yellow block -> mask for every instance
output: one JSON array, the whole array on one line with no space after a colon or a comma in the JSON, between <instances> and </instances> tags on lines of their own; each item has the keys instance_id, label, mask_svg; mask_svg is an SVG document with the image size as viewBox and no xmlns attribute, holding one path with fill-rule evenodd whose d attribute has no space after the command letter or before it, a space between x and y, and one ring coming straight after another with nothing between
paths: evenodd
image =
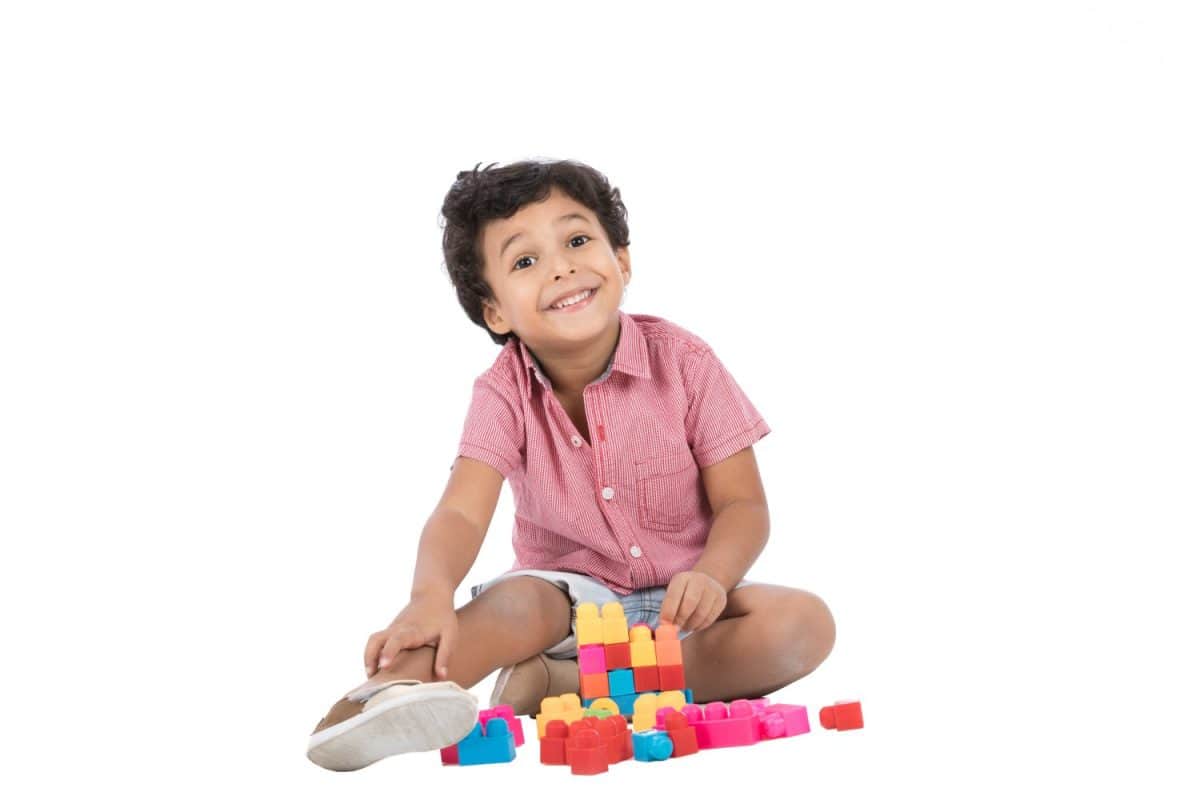
<instances>
[{"instance_id":1,"label":"yellow block","mask_svg":"<svg viewBox=\"0 0 1200 800\"><path fill-rule=\"evenodd\" d=\"M650 627L643 625L635 625L629 632L631 648L631 663L633 667L657 666L655 645L652 639Z\"/></svg>"},{"instance_id":2,"label":"yellow block","mask_svg":"<svg viewBox=\"0 0 1200 800\"><path fill-rule=\"evenodd\" d=\"M603 630L598 608L595 603L581 603L576 609L576 638L578 646L604 643Z\"/></svg>"},{"instance_id":3,"label":"yellow block","mask_svg":"<svg viewBox=\"0 0 1200 800\"><path fill-rule=\"evenodd\" d=\"M542 700L541 711L535 718L538 730L539 739L545 736L546 727L550 721L561 719L569 725L573 722L582 718L583 712L579 696L574 693L568 693L555 697L547 697Z\"/></svg>"},{"instance_id":4,"label":"yellow block","mask_svg":"<svg viewBox=\"0 0 1200 800\"><path fill-rule=\"evenodd\" d=\"M632 726L634 731L652 730L655 726L656 712L658 707L658 696L651 694L645 694L636 698L634 704L634 711L632 717Z\"/></svg>"},{"instance_id":5,"label":"yellow block","mask_svg":"<svg viewBox=\"0 0 1200 800\"><path fill-rule=\"evenodd\" d=\"M612 644L629 642L629 634L627 622L621 602L613 601L604 605L601 612L603 627L603 644Z\"/></svg>"},{"instance_id":6,"label":"yellow block","mask_svg":"<svg viewBox=\"0 0 1200 800\"><path fill-rule=\"evenodd\" d=\"M606 697L594 700L588 708L596 710L606 710L615 715L620 715L620 710L618 704L610 698Z\"/></svg>"},{"instance_id":7,"label":"yellow block","mask_svg":"<svg viewBox=\"0 0 1200 800\"><path fill-rule=\"evenodd\" d=\"M657 694L657 708L671 707L680 712L686 703L686 698L682 691L675 690L664 692Z\"/></svg>"}]
</instances>

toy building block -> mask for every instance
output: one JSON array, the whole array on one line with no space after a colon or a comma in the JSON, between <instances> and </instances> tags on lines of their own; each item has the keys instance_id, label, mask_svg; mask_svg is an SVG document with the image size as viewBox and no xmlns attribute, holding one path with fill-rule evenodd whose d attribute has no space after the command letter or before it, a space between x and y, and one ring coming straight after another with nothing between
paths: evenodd
<instances>
[{"instance_id":1,"label":"toy building block","mask_svg":"<svg viewBox=\"0 0 1200 800\"><path fill-rule=\"evenodd\" d=\"M656 692L660 689L658 667L656 666L649 666L645 667L633 667L634 683L634 691L638 693L651 692Z\"/></svg>"},{"instance_id":2,"label":"toy building block","mask_svg":"<svg viewBox=\"0 0 1200 800\"><path fill-rule=\"evenodd\" d=\"M578 647L578 664L580 674L599 674L608 671L605 649L603 645L586 645Z\"/></svg>"},{"instance_id":3,"label":"toy building block","mask_svg":"<svg viewBox=\"0 0 1200 800\"><path fill-rule=\"evenodd\" d=\"M629 636L628 625L621 602L613 601L605 604L601 610L603 629L603 641L604 645L629 642Z\"/></svg>"},{"instance_id":4,"label":"toy building block","mask_svg":"<svg viewBox=\"0 0 1200 800\"><path fill-rule=\"evenodd\" d=\"M609 765L633 758L631 733L626 722L623 717L615 715L601 719L597 727L608 750Z\"/></svg>"},{"instance_id":5,"label":"toy building block","mask_svg":"<svg viewBox=\"0 0 1200 800\"><path fill-rule=\"evenodd\" d=\"M576 610L576 640L578 646L597 644L603 644L603 627L598 608L595 603L581 603Z\"/></svg>"},{"instance_id":6,"label":"toy building block","mask_svg":"<svg viewBox=\"0 0 1200 800\"><path fill-rule=\"evenodd\" d=\"M513 761L516 756L514 737L507 723L503 718L496 717L489 720L485 729L477 722L467 737L458 743L459 764L464 766L493 763L504 763Z\"/></svg>"},{"instance_id":7,"label":"toy building block","mask_svg":"<svg viewBox=\"0 0 1200 800\"><path fill-rule=\"evenodd\" d=\"M762 706L754 706L755 712L759 717L763 739L788 737L811 732L811 728L806 706L801 705L779 704L773 704Z\"/></svg>"},{"instance_id":8,"label":"toy building block","mask_svg":"<svg viewBox=\"0 0 1200 800\"><path fill-rule=\"evenodd\" d=\"M573 724L568 736L566 748L566 757L572 773L576 775L590 775L608 772L608 760L607 749L601 739L599 731L592 727L574 728L583 721Z\"/></svg>"},{"instance_id":9,"label":"toy building block","mask_svg":"<svg viewBox=\"0 0 1200 800\"><path fill-rule=\"evenodd\" d=\"M657 667L658 673L659 687L660 691L678 690L682 691L685 687L685 677L683 664L661 664Z\"/></svg>"},{"instance_id":10,"label":"toy building block","mask_svg":"<svg viewBox=\"0 0 1200 800\"><path fill-rule=\"evenodd\" d=\"M513 734L515 746L519 747L523 745L525 741L522 724L515 716L511 705L501 705L479 711L479 721L484 727L491 718L501 718L505 720Z\"/></svg>"},{"instance_id":11,"label":"toy building block","mask_svg":"<svg viewBox=\"0 0 1200 800\"><path fill-rule=\"evenodd\" d=\"M863 721L861 703L857 701L840 701L836 704L820 709L819 718L822 726L827 729L834 729L841 731L863 728Z\"/></svg>"},{"instance_id":12,"label":"toy building block","mask_svg":"<svg viewBox=\"0 0 1200 800\"><path fill-rule=\"evenodd\" d=\"M680 691L676 690L659 692L658 696L658 708L670 707L676 710L681 710L686 703L691 702L691 695L690 690Z\"/></svg>"},{"instance_id":13,"label":"toy building block","mask_svg":"<svg viewBox=\"0 0 1200 800\"><path fill-rule=\"evenodd\" d=\"M736 700L728 706L721 702L711 702L702 707L694 704L684 706L683 713L688 722L695 729L698 747L702 749L721 747L754 745L762 740L761 720L748 700Z\"/></svg>"},{"instance_id":14,"label":"toy building block","mask_svg":"<svg viewBox=\"0 0 1200 800\"><path fill-rule=\"evenodd\" d=\"M652 631L648 625L640 623L633 626L630 630L631 666L635 668L657 666L655 644L652 635Z\"/></svg>"},{"instance_id":15,"label":"toy building block","mask_svg":"<svg viewBox=\"0 0 1200 800\"><path fill-rule=\"evenodd\" d=\"M539 740L541 764L552 765L566 765L566 745L568 737L568 727L566 722L560 719L549 721L544 736Z\"/></svg>"},{"instance_id":16,"label":"toy building block","mask_svg":"<svg viewBox=\"0 0 1200 800\"><path fill-rule=\"evenodd\" d=\"M609 689L608 672L594 674L580 674L580 696L584 698L598 698L610 695Z\"/></svg>"},{"instance_id":17,"label":"toy building block","mask_svg":"<svg viewBox=\"0 0 1200 800\"><path fill-rule=\"evenodd\" d=\"M604 646L606 666L608 670L621 669L628 669L632 667L631 650L631 646L629 642L606 644Z\"/></svg>"},{"instance_id":18,"label":"toy building block","mask_svg":"<svg viewBox=\"0 0 1200 800\"><path fill-rule=\"evenodd\" d=\"M665 760L673 754L673 742L665 732L652 729L651 730L632 734L632 743L634 759L640 761L648 762Z\"/></svg>"},{"instance_id":19,"label":"toy building block","mask_svg":"<svg viewBox=\"0 0 1200 800\"><path fill-rule=\"evenodd\" d=\"M614 696L621 695L633 694L635 690L634 687L633 672L631 669L609 670L608 677L609 694Z\"/></svg>"},{"instance_id":20,"label":"toy building block","mask_svg":"<svg viewBox=\"0 0 1200 800\"><path fill-rule=\"evenodd\" d=\"M688 724L686 718L681 712L670 709L665 718L665 731L672 741L673 747L672 758L684 756L697 753L699 749L695 729Z\"/></svg>"},{"instance_id":21,"label":"toy building block","mask_svg":"<svg viewBox=\"0 0 1200 800\"><path fill-rule=\"evenodd\" d=\"M633 716L632 722L634 731L647 731L655 728L656 714L658 707L658 698L652 694L645 694L637 697L634 703Z\"/></svg>"},{"instance_id":22,"label":"toy building block","mask_svg":"<svg viewBox=\"0 0 1200 800\"><path fill-rule=\"evenodd\" d=\"M444 765L458 765L459 761L458 754L458 744L456 743L440 749L441 763Z\"/></svg>"},{"instance_id":23,"label":"toy building block","mask_svg":"<svg viewBox=\"0 0 1200 800\"><path fill-rule=\"evenodd\" d=\"M682 664L681 644L678 638L678 629L676 625L669 623L661 623L654 632L654 639L656 663L660 668L665 665L673 665Z\"/></svg>"},{"instance_id":24,"label":"toy building block","mask_svg":"<svg viewBox=\"0 0 1200 800\"><path fill-rule=\"evenodd\" d=\"M611 714L620 714L620 710L618 705L611 697L601 697L589 702L585 715L589 712L598 712L602 711Z\"/></svg>"},{"instance_id":25,"label":"toy building block","mask_svg":"<svg viewBox=\"0 0 1200 800\"><path fill-rule=\"evenodd\" d=\"M568 693L555 697L548 697L543 699L541 705L541 712L535 718L538 729L539 738L544 737L547 726L549 722L557 719L569 724L581 718L583 713L579 696L573 693Z\"/></svg>"}]
</instances>

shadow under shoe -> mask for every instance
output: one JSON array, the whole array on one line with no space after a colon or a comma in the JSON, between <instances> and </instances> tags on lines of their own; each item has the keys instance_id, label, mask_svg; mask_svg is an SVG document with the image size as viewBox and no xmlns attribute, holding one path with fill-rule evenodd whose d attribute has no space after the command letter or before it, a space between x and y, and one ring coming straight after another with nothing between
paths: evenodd
<instances>
[{"instance_id":1,"label":"shadow under shoe","mask_svg":"<svg viewBox=\"0 0 1200 800\"><path fill-rule=\"evenodd\" d=\"M535 715L539 712L542 699L568 693L579 693L578 663L576 659L553 659L541 653L515 665L503 668L498 676L489 702L489 706L511 705L515 715Z\"/></svg>"}]
</instances>

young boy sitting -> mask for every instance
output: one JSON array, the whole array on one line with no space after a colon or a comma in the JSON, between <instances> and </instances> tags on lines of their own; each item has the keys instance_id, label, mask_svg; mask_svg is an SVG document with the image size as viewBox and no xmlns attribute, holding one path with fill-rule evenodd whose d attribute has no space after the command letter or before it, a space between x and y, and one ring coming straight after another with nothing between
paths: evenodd
<instances>
[{"instance_id":1,"label":"young boy sitting","mask_svg":"<svg viewBox=\"0 0 1200 800\"><path fill-rule=\"evenodd\" d=\"M367 682L337 701L310 736L309 758L328 769L356 769L395 753L442 748L463 738L475 722L476 700L465 690L501 668L489 705L510 704L518 714L535 714L543 697L579 691L572 609L580 603L622 602L629 624L669 622L678 626L694 702L765 696L808 674L826 658L834 644L834 622L823 600L804 590L743 580L768 539L768 508L751 446L771 430L705 341L665 319L620 310L632 274L625 206L604 175L579 162L524 162L461 173L444 200L444 255L461 306L502 348L492 367L478 377L446 489L420 538L410 602L387 628L369 636L365 651ZM472 601L455 610L452 596L478 555L504 480L510 481L516 508L513 569L471 590Z\"/></svg>"}]
</instances>

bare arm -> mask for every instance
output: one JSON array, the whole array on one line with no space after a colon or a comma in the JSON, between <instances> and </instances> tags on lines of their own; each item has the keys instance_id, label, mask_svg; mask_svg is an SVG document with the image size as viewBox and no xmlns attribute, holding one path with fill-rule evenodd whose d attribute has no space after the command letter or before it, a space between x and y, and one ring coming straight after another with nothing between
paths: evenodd
<instances>
[{"instance_id":1,"label":"bare arm","mask_svg":"<svg viewBox=\"0 0 1200 800\"><path fill-rule=\"evenodd\" d=\"M387 628L370 635L364 654L364 664L368 677L387 666L399 651L432 644L436 648L435 673L444 677L448 671L448 662L457 637L457 619L453 602L454 593L477 557L496 506L503 476L491 466L466 457L456 459L445 493L426 524L420 538L410 601Z\"/></svg>"},{"instance_id":2,"label":"bare arm","mask_svg":"<svg viewBox=\"0 0 1200 800\"><path fill-rule=\"evenodd\" d=\"M455 462L448 484L440 501L424 527L419 543L411 594L413 598L424 597L452 600L453 594L477 558L496 506L504 477L490 466L470 458L460 457Z\"/></svg>"}]
</instances>

